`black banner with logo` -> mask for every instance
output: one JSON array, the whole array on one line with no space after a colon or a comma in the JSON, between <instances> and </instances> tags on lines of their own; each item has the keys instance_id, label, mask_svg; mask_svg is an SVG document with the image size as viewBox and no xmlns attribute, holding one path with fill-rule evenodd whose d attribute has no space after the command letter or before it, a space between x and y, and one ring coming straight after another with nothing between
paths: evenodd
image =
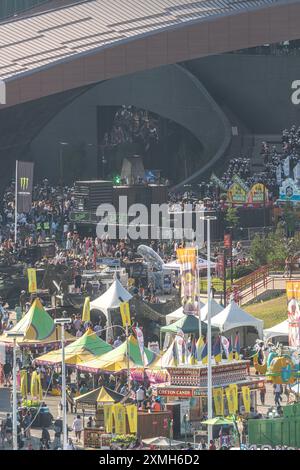
<instances>
[{"instance_id":1,"label":"black banner with logo","mask_svg":"<svg viewBox=\"0 0 300 470\"><path fill-rule=\"evenodd\" d=\"M34 163L30 162L17 161L16 171L17 185L17 207L18 213L26 213L30 212L32 204L33 177Z\"/></svg>"}]
</instances>

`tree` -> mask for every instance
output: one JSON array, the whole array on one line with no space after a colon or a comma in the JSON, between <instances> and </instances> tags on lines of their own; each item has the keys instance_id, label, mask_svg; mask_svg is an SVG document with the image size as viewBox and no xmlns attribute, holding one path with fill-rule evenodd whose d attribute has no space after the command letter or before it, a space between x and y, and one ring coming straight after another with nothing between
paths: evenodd
<instances>
[{"instance_id":1,"label":"tree","mask_svg":"<svg viewBox=\"0 0 300 470\"><path fill-rule=\"evenodd\" d=\"M262 237L258 235L256 235L253 240L251 244L250 251L250 256L253 260L253 261L256 266L262 266L267 264L268 242L268 240L264 237Z\"/></svg>"},{"instance_id":2,"label":"tree","mask_svg":"<svg viewBox=\"0 0 300 470\"><path fill-rule=\"evenodd\" d=\"M237 212L237 208L232 207L228 207L228 208L225 215L225 220L227 224L228 227L232 227L234 228L238 226L239 222L239 217Z\"/></svg>"}]
</instances>

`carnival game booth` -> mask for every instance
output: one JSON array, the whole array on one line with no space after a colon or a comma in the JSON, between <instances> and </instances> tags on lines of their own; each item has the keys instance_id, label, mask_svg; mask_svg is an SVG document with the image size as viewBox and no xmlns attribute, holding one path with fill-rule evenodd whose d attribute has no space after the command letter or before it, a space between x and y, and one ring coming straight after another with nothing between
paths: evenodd
<instances>
[{"instance_id":1,"label":"carnival game booth","mask_svg":"<svg viewBox=\"0 0 300 470\"><path fill-rule=\"evenodd\" d=\"M84 447L101 448L110 441L111 443L111 435L105 433L104 406L111 405L118 403L132 403L132 400L128 399L123 395L116 392L107 387L103 386L79 396L74 399L76 406L76 410L81 409L84 417L88 411L88 413L92 411L95 415L94 422L95 420L95 427L84 427Z\"/></svg>"},{"instance_id":2,"label":"carnival game booth","mask_svg":"<svg viewBox=\"0 0 300 470\"><path fill-rule=\"evenodd\" d=\"M100 357L113 349L113 347L97 336L96 332L89 328L84 334L84 335L65 348L65 364L68 366L75 366L78 364ZM54 365L61 364L62 352L60 348L38 357L34 361L36 365Z\"/></svg>"},{"instance_id":3,"label":"carnival game booth","mask_svg":"<svg viewBox=\"0 0 300 470\"><path fill-rule=\"evenodd\" d=\"M8 332L11 333L22 333L23 337L16 338L16 341L19 347L34 348L34 349L43 348L46 346L55 347L61 343L61 327L54 324L54 321L48 313L46 312L39 299L35 299L26 315ZM0 336L0 343L4 344L7 348L12 348L14 343L14 339L5 333ZM77 339L67 332L65 332L65 340L67 344L76 340Z\"/></svg>"},{"instance_id":4,"label":"carnival game booth","mask_svg":"<svg viewBox=\"0 0 300 470\"><path fill-rule=\"evenodd\" d=\"M169 381L164 384L153 385L153 393L158 396L163 398L166 404L167 409L172 412L174 424L174 429L179 429L181 432L173 436L177 438L185 434L185 428L184 415L188 416L188 420L192 429L199 429L200 424L207 412L207 365L200 364L194 365L189 365L183 364L176 366L165 366L169 376ZM212 377L214 404L214 414L227 416L243 409L243 386L249 390L249 406L256 408L257 401L256 392L264 385L265 378L249 377L250 361L227 361L216 364L212 364ZM232 410L228 400L228 390L234 388L236 395L236 400L235 411ZM215 408L217 403L219 408Z\"/></svg>"},{"instance_id":5,"label":"carnival game booth","mask_svg":"<svg viewBox=\"0 0 300 470\"><path fill-rule=\"evenodd\" d=\"M213 327L218 328L221 333L226 332L226 336L229 337L234 336L239 331L240 342L240 346L244 348L253 345L258 337L263 339L263 321L254 317L239 307L237 303L233 301L231 301L226 308L212 318L211 323Z\"/></svg>"}]
</instances>

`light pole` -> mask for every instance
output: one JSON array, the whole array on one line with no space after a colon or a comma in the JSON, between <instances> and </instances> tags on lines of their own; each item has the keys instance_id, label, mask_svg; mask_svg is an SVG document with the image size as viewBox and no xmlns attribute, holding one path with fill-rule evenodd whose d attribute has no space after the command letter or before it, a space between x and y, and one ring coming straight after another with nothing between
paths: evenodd
<instances>
[{"instance_id":1,"label":"light pole","mask_svg":"<svg viewBox=\"0 0 300 470\"><path fill-rule=\"evenodd\" d=\"M217 217L213 215L209 215L209 211L203 213L200 217L201 220L207 220L207 307L207 348L208 358L207 381L207 397L208 419L211 419L213 416L212 401L212 350L211 325L211 258L210 235L210 222L217 219ZM211 438L212 440L212 426L208 425L208 448Z\"/></svg>"},{"instance_id":2,"label":"light pole","mask_svg":"<svg viewBox=\"0 0 300 470\"><path fill-rule=\"evenodd\" d=\"M71 324L71 318L60 318L54 320L54 323L61 325L61 332L62 360L62 364L61 368L62 370L62 411L63 417L62 415L63 421L63 450L67 450L67 421L66 398L66 379L65 356L65 324Z\"/></svg>"},{"instance_id":3,"label":"light pole","mask_svg":"<svg viewBox=\"0 0 300 470\"><path fill-rule=\"evenodd\" d=\"M62 202L61 200L62 208L62 218L64 214L64 199L63 180L63 148L64 146L68 146L70 144L67 142L59 142L59 150L60 148L59 157L60 175L60 182L61 192L61 196Z\"/></svg>"},{"instance_id":4,"label":"light pole","mask_svg":"<svg viewBox=\"0 0 300 470\"><path fill-rule=\"evenodd\" d=\"M13 419L13 450L18 450L17 427L17 379L16 360L17 338L24 338L24 333L12 332L8 331L6 334L8 338L9 337L13 338L13 413L12 411Z\"/></svg>"}]
</instances>

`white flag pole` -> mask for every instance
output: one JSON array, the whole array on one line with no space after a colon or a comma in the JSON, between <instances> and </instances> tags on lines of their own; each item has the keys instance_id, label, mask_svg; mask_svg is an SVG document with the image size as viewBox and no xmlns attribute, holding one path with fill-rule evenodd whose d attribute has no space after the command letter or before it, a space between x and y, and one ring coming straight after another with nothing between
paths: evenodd
<instances>
[{"instance_id":1,"label":"white flag pole","mask_svg":"<svg viewBox=\"0 0 300 470\"><path fill-rule=\"evenodd\" d=\"M14 237L15 245L17 242L17 220L18 210L17 206L18 194L18 162L16 159L16 164L15 183L15 224Z\"/></svg>"}]
</instances>

